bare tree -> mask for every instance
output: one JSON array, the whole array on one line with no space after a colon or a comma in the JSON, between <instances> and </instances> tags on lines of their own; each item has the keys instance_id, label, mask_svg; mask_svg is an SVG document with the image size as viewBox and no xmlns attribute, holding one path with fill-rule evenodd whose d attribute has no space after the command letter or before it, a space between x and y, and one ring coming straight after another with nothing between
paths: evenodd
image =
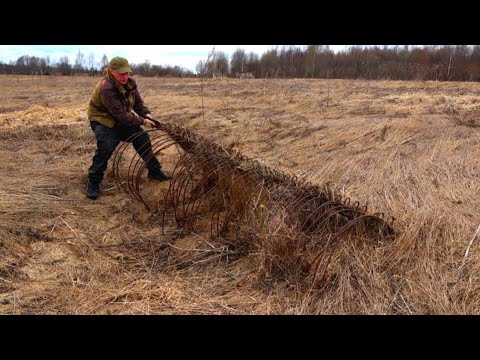
<instances>
[{"instance_id":1,"label":"bare tree","mask_svg":"<svg viewBox=\"0 0 480 360\"><path fill-rule=\"evenodd\" d=\"M101 61L101 65L102 69L103 69L109 66L109 62L108 58L105 53L102 57Z\"/></svg>"},{"instance_id":2,"label":"bare tree","mask_svg":"<svg viewBox=\"0 0 480 360\"><path fill-rule=\"evenodd\" d=\"M262 71L262 76L268 77L270 73L270 77L275 78L277 77L280 69L280 59L277 48L269 50L263 54L260 60L261 67Z\"/></svg>"},{"instance_id":3,"label":"bare tree","mask_svg":"<svg viewBox=\"0 0 480 360\"><path fill-rule=\"evenodd\" d=\"M306 50L307 52L307 60L309 64L307 64L307 73L310 73L311 77L315 77L315 67L316 59L319 49L319 45L309 45ZM308 71L309 65L311 70L312 71Z\"/></svg>"},{"instance_id":4,"label":"bare tree","mask_svg":"<svg viewBox=\"0 0 480 360\"><path fill-rule=\"evenodd\" d=\"M85 60L84 54L79 50L77 54L75 62L74 67L75 72L82 72L84 68Z\"/></svg>"},{"instance_id":5,"label":"bare tree","mask_svg":"<svg viewBox=\"0 0 480 360\"><path fill-rule=\"evenodd\" d=\"M202 112L202 116L204 119L204 105L203 94L204 90L203 79L207 70L209 66L210 59L214 57L215 51L215 47L213 47L211 51L208 55L207 59L204 63L201 61L197 64L197 68L196 69L200 77L201 89Z\"/></svg>"},{"instance_id":6,"label":"bare tree","mask_svg":"<svg viewBox=\"0 0 480 360\"><path fill-rule=\"evenodd\" d=\"M217 52L214 57L212 61L212 69L215 74L220 74L221 76L225 76L229 71L229 65L228 56L223 52Z\"/></svg>"},{"instance_id":7,"label":"bare tree","mask_svg":"<svg viewBox=\"0 0 480 360\"><path fill-rule=\"evenodd\" d=\"M71 75L72 71L72 67L67 56L65 56L61 58L57 66L58 69L62 75Z\"/></svg>"},{"instance_id":8,"label":"bare tree","mask_svg":"<svg viewBox=\"0 0 480 360\"><path fill-rule=\"evenodd\" d=\"M245 72L245 68L247 64L248 60L247 56L244 50L239 48L235 50L235 51L232 55L231 62L230 60L230 65L231 73L233 74L237 74L237 77L241 74Z\"/></svg>"},{"instance_id":9,"label":"bare tree","mask_svg":"<svg viewBox=\"0 0 480 360\"><path fill-rule=\"evenodd\" d=\"M95 71L94 65L95 61L94 53L92 52L91 52L88 57L88 66L90 74L90 75L94 75Z\"/></svg>"},{"instance_id":10,"label":"bare tree","mask_svg":"<svg viewBox=\"0 0 480 360\"><path fill-rule=\"evenodd\" d=\"M450 74L452 62L452 60L455 54L456 47L451 47L450 53L448 66L447 73L447 80L450 80Z\"/></svg>"},{"instance_id":11,"label":"bare tree","mask_svg":"<svg viewBox=\"0 0 480 360\"><path fill-rule=\"evenodd\" d=\"M202 73L203 71L204 65L204 61L202 60L200 60L197 64L195 68L196 71L198 75Z\"/></svg>"}]
</instances>

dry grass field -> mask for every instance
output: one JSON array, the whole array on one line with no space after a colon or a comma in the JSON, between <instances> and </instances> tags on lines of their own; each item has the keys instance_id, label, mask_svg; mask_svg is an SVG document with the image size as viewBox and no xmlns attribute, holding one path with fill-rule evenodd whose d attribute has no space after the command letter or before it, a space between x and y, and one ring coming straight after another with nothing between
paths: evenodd
<instances>
[{"instance_id":1,"label":"dry grass field","mask_svg":"<svg viewBox=\"0 0 480 360\"><path fill-rule=\"evenodd\" d=\"M102 184L103 194L96 202L85 198L86 175L95 149L95 139L85 115L92 89L100 78L70 77L0 76L0 236L0 314L480 314L480 83L463 83L339 80L208 79L204 81L203 110L199 79L138 78L139 89L156 118L183 126L219 144L240 150L244 155L316 184L330 183L342 194L395 218L396 239L390 242L340 243L329 270L328 285L317 287L266 276L261 252L255 251L237 256L219 251L215 256L199 257L204 252L222 247L218 241L209 237L209 226L178 235L173 222L162 232L158 211L147 211L142 204L117 188L110 167ZM176 153L169 148L158 157L168 174L173 170ZM148 182L145 175L140 184L146 194L165 191L169 184Z\"/></svg>"}]
</instances>

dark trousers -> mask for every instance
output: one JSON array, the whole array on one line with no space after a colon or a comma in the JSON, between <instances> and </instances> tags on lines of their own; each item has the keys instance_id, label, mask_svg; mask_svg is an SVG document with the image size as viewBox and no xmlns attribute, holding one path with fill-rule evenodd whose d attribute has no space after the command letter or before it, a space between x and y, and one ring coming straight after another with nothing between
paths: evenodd
<instances>
[{"instance_id":1,"label":"dark trousers","mask_svg":"<svg viewBox=\"0 0 480 360\"><path fill-rule=\"evenodd\" d=\"M90 124L95 134L97 142L97 148L88 172L89 181L98 184L102 181L109 160L120 141L125 141L135 133L142 132L142 134L136 137L132 142L134 147L143 160L147 161L147 169L151 172L155 172L160 170L161 166L157 158L152 155L151 143L149 135L138 126L132 126L128 127L117 124L114 128L109 128L93 120Z\"/></svg>"}]
</instances>

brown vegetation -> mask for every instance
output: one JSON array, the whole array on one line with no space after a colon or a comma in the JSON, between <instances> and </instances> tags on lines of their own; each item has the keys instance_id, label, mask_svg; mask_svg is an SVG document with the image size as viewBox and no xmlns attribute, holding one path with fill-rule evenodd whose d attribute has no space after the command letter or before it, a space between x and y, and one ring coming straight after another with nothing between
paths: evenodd
<instances>
[{"instance_id":1,"label":"brown vegetation","mask_svg":"<svg viewBox=\"0 0 480 360\"><path fill-rule=\"evenodd\" d=\"M342 241L333 253L323 286L307 287L288 278L270 277L268 255L255 247L240 255L218 239L211 239L208 219L198 220L193 231L182 231L170 218L162 234L160 202L149 211L140 203L117 188L111 171L103 182L103 195L95 203L85 198L86 172L96 145L84 113L96 78L22 77L1 76L0 115L0 313L73 314L305 314L437 314L480 313L479 245L480 139L477 116L479 87L474 83L408 82L325 80L205 79L203 116L199 80L139 78L140 91L158 119L182 125L211 140L314 184L329 184L341 194L368 206L371 211L395 216L397 236L394 242ZM140 187L143 197L155 202L167 192L169 184L151 183L142 173ZM171 173L179 153L171 146L159 155L165 169ZM271 243L270 251L276 252L277 241Z\"/></svg>"}]
</instances>

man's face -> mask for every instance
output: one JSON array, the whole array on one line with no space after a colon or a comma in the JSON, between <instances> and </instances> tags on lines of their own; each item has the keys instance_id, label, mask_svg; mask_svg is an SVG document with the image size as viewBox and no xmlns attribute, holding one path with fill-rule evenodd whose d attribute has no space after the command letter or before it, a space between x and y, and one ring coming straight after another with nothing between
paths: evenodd
<instances>
[{"instance_id":1,"label":"man's face","mask_svg":"<svg viewBox=\"0 0 480 360\"><path fill-rule=\"evenodd\" d=\"M121 85L125 85L127 82L129 77L129 73L120 73L116 70L111 69L111 74L113 75L117 82L119 82Z\"/></svg>"}]
</instances>

